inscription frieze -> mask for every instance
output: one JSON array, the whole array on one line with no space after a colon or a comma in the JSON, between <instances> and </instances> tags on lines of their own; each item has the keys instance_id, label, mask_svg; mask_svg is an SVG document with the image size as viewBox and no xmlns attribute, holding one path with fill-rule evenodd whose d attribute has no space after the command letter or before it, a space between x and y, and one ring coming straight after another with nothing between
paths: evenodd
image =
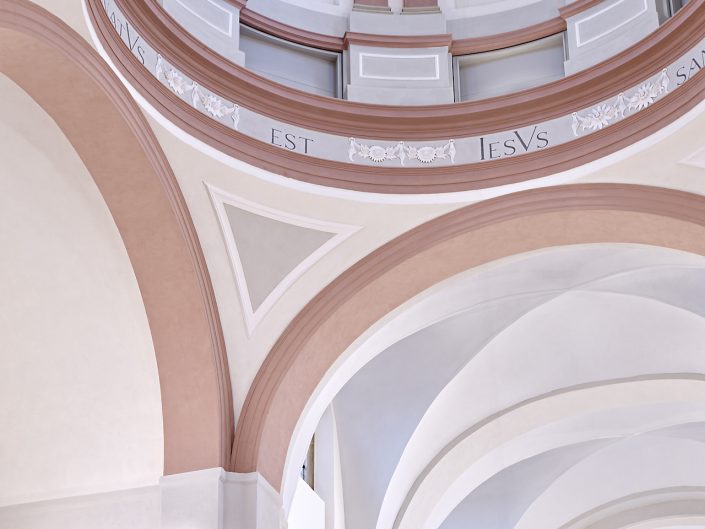
<instances>
[{"instance_id":1,"label":"inscription frieze","mask_svg":"<svg viewBox=\"0 0 705 529\"><path fill-rule=\"evenodd\" d=\"M516 129L477 136L456 138L443 141L388 141L354 138L307 129L277 120L241 106L238 101L230 101L199 84L172 64L143 39L133 24L129 22L111 0L101 0L108 19L122 42L148 71L186 104L224 125L243 134L276 147L316 158L348 163L386 167L424 167L444 165L478 163L512 157L539 151L600 131L651 106L663 97L684 84L705 67L705 40L666 68L607 99L592 106L543 122Z\"/></svg>"},{"instance_id":2,"label":"inscription frieze","mask_svg":"<svg viewBox=\"0 0 705 529\"><path fill-rule=\"evenodd\" d=\"M538 126L533 126L530 131L515 130L508 133L499 138L490 139L483 136L479 138L480 150L480 160L482 161L502 158L530 152L536 150L543 149L550 146L549 131L545 130L540 130Z\"/></svg>"},{"instance_id":3,"label":"inscription frieze","mask_svg":"<svg viewBox=\"0 0 705 529\"><path fill-rule=\"evenodd\" d=\"M285 132L279 129L271 128L271 144L285 149L300 152L304 154L309 154L309 143L313 144L314 140L310 138L302 136L289 132Z\"/></svg>"}]
</instances>

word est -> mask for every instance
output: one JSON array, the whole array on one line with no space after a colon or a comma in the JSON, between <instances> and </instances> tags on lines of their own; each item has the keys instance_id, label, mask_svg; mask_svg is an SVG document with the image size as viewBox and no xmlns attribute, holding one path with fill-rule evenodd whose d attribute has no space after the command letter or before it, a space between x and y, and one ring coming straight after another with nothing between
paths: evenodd
<instances>
[{"instance_id":1,"label":"word est","mask_svg":"<svg viewBox=\"0 0 705 529\"><path fill-rule=\"evenodd\" d=\"M314 143L313 139L308 138L289 133L285 133L280 130L272 128L271 131L271 144L290 150L299 151L300 153L302 150L304 154L308 154L309 142Z\"/></svg>"}]
</instances>

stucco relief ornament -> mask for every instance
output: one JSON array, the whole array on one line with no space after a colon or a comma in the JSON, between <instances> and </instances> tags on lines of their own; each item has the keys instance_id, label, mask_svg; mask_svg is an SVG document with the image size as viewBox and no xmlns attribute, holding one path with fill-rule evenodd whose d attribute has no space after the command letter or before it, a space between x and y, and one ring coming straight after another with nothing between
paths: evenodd
<instances>
[{"instance_id":1,"label":"stucco relief ornament","mask_svg":"<svg viewBox=\"0 0 705 529\"><path fill-rule=\"evenodd\" d=\"M160 54L158 54L155 69L155 74L157 78L163 77L166 81L170 89L180 96L184 96L186 92L190 91L195 87L195 83L189 81L175 69L171 67L167 67L165 62Z\"/></svg>"},{"instance_id":2,"label":"stucco relief ornament","mask_svg":"<svg viewBox=\"0 0 705 529\"><path fill-rule=\"evenodd\" d=\"M659 95L667 93L670 82L666 69L664 69L655 83L647 82L641 85L634 94L629 99L628 103L629 109L638 111L651 105Z\"/></svg>"},{"instance_id":3,"label":"stucco relief ornament","mask_svg":"<svg viewBox=\"0 0 705 529\"><path fill-rule=\"evenodd\" d=\"M233 127L237 130L240 118L239 113L239 105L235 104L231 107L218 97L213 94L204 95L198 85L194 83L192 95L192 103L195 108L198 108L198 102L202 105L206 112L217 119L230 115L233 122Z\"/></svg>"},{"instance_id":4,"label":"stucco relief ornament","mask_svg":"<svg viewBox=\"0 0 705 529\"><path fill-rule=\"evenodd\" d=\"M386 160L392 160L399 159L403 166L406 156L404 148L404 143L400 141L396 146L390 147L385 147L377 145L367 145L359 143L354 138L350 138L350 143L348 153L350 161L354 161L354 156L356 155L362 158L370 160L374 162L380 163Z\"/></svg>"},{"instance_id":5,"label":"stucco relief ornament","mask_svg":"<svg viewBox=\"0 0 705 529\"><path fill-rule=\"evenodd\" d=\"M594 131L599 130L609 125L611 121L617 118L623 119L626 111L637 112L653 104L659 95L667 93L670 82L667 70L663 69L655 82L648 81L639 86L631 96L626 97L624 93L620 93L613 103L603 103L597 106L583 116L576 112L572 113L572 129L575 136L579 136L579 131Z\"/></svg>"},{"instance_id":6,"label":"stucco relief ornament","mask_svg":"<svg viewBox=\"0 0 705 529\"><path fill-rule=\"evenodd\" d=\"M619 111L618 107L606 104L601 104L594 108L585 116L581 116L576 112L572 113L573 121L572 127L575 135L578 136L578 129L595 131L600 130L609 124L609 121L618 115Z\"/></svg>"},{"instance_id":7,"label":"stucco relief ornament","mask_svg":"<svg viewBox=\"0 0 705 529\"><path fill-rule=\"evenodd\" d=\"M450 158L452 164L455 160L456 150L453 138L447 144L439 147L424 146L419 148L405 145L404 148L409 159L416 159L423 163L427 164L432 162L437 159L446 159Z\"/></svg>"}]
</instances>

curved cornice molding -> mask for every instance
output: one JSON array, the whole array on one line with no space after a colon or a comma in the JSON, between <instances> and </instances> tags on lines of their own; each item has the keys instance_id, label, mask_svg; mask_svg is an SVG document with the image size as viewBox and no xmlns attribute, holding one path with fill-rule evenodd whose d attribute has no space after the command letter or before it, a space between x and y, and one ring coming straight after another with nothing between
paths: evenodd
<instances>
[{"instance_id":1,"label":"curved cornice molding","mask_svg":"<svg viewBox=\"0 0 705 529\"><path fill-rule=\"evenodd\" d=\"M457 210L420 226L393 240L364 258L341 275L315 297L293 320L270 351L251 386L236 431L232 468L239 472L260 471L276 489L280 487L290 441L303 410L325 374L353 341L392 310L431 286L460 272L506 256L553 246L602 242L625 242L667 247L705 255L705 197L683 192L637 185L592 184L563 186L521 192L486 201Z\"/></svg>"},{"instance_id":2,"label":"curved cornice molding","mask_svg":"<svg viewBox=\"0 0 705 529\"><path fill-rule=\"evenodd\" d=\"M560 8L559 9L560 16L564 19L566 19L583 12L587 10L600 4L604 0L576 0Z\"/></svg>"},{"instance_id":3,"label":"curved cornice molding","mask_svg":"<svg viewBox=\"0 0 705 529\"><path fill-rule=\"evenodd\" d=\"M240 22L255 29L287 41L307 46L330 51L341 52L344 48L344 38L320 34L301 29L272 19L254 11L245 6L240 11ZM234 6L238 7L237 2Z\"/></svg>"},{"instance_id":4,"label":"curved cornice molding","mask_svg":"<svg viewBox=\"0 0 705 529\"><path fill-rule=\"evenodd\" d=\"M237 107L245 114L238 130L250 129L246 135L187 103L188 93L179 97L145 67L116 31L98 0L87 0L88 10L108 55L129 81L154 108L191 135L226 154L275 173L313 184L380 193L434 193L470 190L509 184L560 172L610 154L652 134L701 102L705 88L705 73L689 72L687 83L676 76L705 39L705 0L694 0L647 39L604 62L578 74L534 89L483 101L426 107L390 107L356 103L308 94L278 84L231 63L201 45L160 10L153 9L150 2L136 3L114 0L129 21L139 21L135 30L156 50L168 50L165 61L183 80L187 92L196 82L232 111ZM314 156L287 149L267 136L269 128L288 128L293 136L318 138L305 145L320 149ZM525 138L544 131L553 129L552 143L536 143L522 155L515 134ZM487 144L502 145L510 139L516 150L505 157L488 159ZM422 148L444 151L429 163L420 163L409 151ZM644 88L636 82L645 80L658 89L643 106L637 103ZM360 149L377 145L376 150L392 153L379 161L366 158ZM381 147L372 140L353 140L341 135L383 138ZM439 141L444 144L414 145L405 141ZM406 148L406 166L397 150Z\"/></svg>"},{"instance_id":5,"label":"curved cornice molding","mask_svg":"<svg viewBox=\"0 0 705 529\"><path fill-rule=\"evenodd\" d=\"M516 30L504 33L483 37L460 39L453 40L451 47L451 51L452 55L461 55L491 51L497 50L531 42L543 38L563 32L567 27L565 18L557 17L552 19Z\"/></svg>"},{"instance_id":6,"label":"curved cornice molding","mask_svg":"<svg viewBox=\"0 0 705 529\"><path fill-rule=\"evenodd\" d=\"M364 33L346 32L344 39L344 48L347 49L351 44L375 47L406 48L419 48L451 46L453 37L449 34L414 36L392 36L368 34Z\"/></svg>"},{"instance_id":7,"label":"curved cornice molding","mask_svg":"<svg viewBox=\"0 0 705 529\"><path fill-rule=\"evenodd\" d=\"M52 116L86 165L111 213L130 259L141 293L153 341L160 381L164 434L164 472L168 474L227 465L232 445L234 417L227 357L216 301L202 249L183 196L166 157L138 105L98 53L79 35L54 15L28 0L2 0L0 7L0 71L15 81Z\"/></svg>"},{"instance_id":8,"label":"curved cornice molding","mask_svg":"<svg viewBox=\"0 0 705 529\"><path fill-rule=\"evenodd\" d=\"M195 39L159 7L150 2L131 2L113 0L139 33L173 65L186 75L225 98L267 116L309 129L362 138L370 137L387 140L442 140L511 130L568 114L591 106L659 72L699 43L705 36L705 0L692 0L675 16L646 39L603 62L559 81L513 94L480 101L427 106L400 107L359 103L329 98L300 91L264 78L225 59ZM100 8L100 0L87 0L92 17L102 37L114 52L121 42ZM136 59L130 64L121 57L125 67L134 67Z\"/></svg>"},{"instance_id":9,"label":"curved cornice molding","mask_svg":"<svg viewBox=\"0 0 705 529\"><path fill-rule=\"evenodd\" d=\"M372 46L410 48L416 47L449 46L451 55L460 55L497 50L526 43L567 30L565 17L557 17L512 31L480 37L457 39L453 39L451 35L427 36L429 35L414 36L372 35L347 32L343 38L313 32L280 22L247 8L246 4L228 0L236 7L241 8L240 21L244 24L268 34L291 42L320 49L339 52L347 48L350 42Z\"/></svg>"}]
</instances>

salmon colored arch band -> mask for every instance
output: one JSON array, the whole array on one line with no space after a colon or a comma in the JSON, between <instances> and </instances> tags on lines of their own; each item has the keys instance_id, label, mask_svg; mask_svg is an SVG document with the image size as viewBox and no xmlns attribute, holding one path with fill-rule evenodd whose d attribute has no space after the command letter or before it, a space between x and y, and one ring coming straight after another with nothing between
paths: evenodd
<instances>
[{"instance_id":1,"label":"salmon colored arch band","mask_svg":"<svg viewBox=\"0 0 705 529\"><path fill-rule=\"evenodd\" d=\"M433 285L463 271L510 255L561 245L597 243L635 243L666 247L705 255L705 197L678 191L637 185L587 184L551 187L512 194L466 207L428 222L393 240L355 264L316 296L294 319L273 347L257 375L246 400L235 435L232 469L239 472L259 471L275 488L280 488L288 448L298 420L325 373L353 341L389 312Z\"/></svg>"},{"instance_id":2,"label":"salmon colored arch band","mask_svg":"<svg viewBox=\"0 0 705 529\"><path fill-rule=\"evenodd\" d=\"M0 71L16 82L51 115L73 146L91 174L113 217L131 261L141 293L152 336L159 371L164 427L164 470L166 474L227 465L232 444L233 410L226 354L215 298L197 235L174 175L152 131L129 93L103 60L78 34L49 12L26 0L3 0L0 4Z\"/></svg>"}]
</instances>

